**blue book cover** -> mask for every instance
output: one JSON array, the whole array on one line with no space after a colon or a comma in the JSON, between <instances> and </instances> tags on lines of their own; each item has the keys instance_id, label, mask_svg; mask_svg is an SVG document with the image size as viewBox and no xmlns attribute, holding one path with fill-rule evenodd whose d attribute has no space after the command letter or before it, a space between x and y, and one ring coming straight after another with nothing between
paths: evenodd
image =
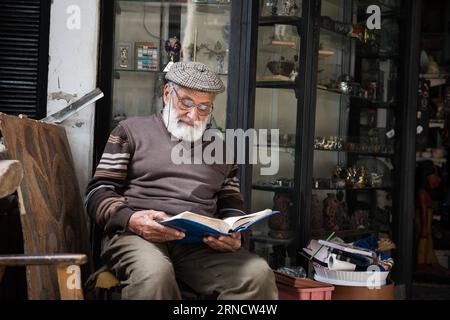
<instances>
[{"instance_id":1,"label":"blue book cover","mask_svg":"<svg viewBox=\"0 0 450 320\"><path fill-rule=\"evenodd\" d=\"M247 230L252 225L261 220L280 212L268 209L259 212L247 215L226 218L222 220L220 219L212 218L189 212L184 212L165 220L158 222L164 225L183 231L186 234L184 239L172 241L174 243L202 243L204 237L210 235L217 237L224 235L228 235L235 232L241 232Z\"/></svg>"}]
</instances>

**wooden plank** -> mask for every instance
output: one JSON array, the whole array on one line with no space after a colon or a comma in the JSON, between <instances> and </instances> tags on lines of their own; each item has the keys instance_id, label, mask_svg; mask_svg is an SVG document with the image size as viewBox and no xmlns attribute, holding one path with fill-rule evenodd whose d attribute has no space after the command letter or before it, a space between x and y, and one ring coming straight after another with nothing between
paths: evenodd
<instances>
[{"instance_id":1,"label":"wooden plank","mask_svg":"<svg viewBox=\"0 0 450 320\"><path fill-rule=\"evenodd\" d=\"M79 266L73 265L59 265L56 267L57 271L58 283L60 295L60 300L83 300L81 273Z\"/></svg>"},{"instance_id":2,"label":"wooden plank","mask_svg":"<svg viewBox=\"0 0 450 320\"><path fill-rule=\"evenodd\" d=\"M0 113L0 127L9 158L19 160L22 164L24 171L24 178L18 189L20 216L24 239L24 251L27 255L81 253L90 257L90 250L85 211L80 193L70 148L64 127L30 119L22 119ZM29 299L59 299L58 279L54 269L50 266L27 266L27 273L28 295ZM82 275L85 279L91 270L90 264L82 267Z\"/></svg>"},{"instance_id":3,"label":"wooden plank","mask_svg":"<svg viewBox=\"0 0 450 320\"><path fill-rule=\"evenodd\" d=\"M88 260L86 254L66 254L44 255L38 255L36 256L20 254L21 255L0 255L0 266L16 266L39 265L45 265L68 264L81 265L86 264Z\"/></svg>"},{"instance_id":4,"label":"wooden plank","mask_svg":"<svg viewBox=\"0 0 450 320\"><path fill-rule=\"evenodd\" d=\"M23 170L22 166L20 162L15 160L0 160L0 199L10 195L16 191L21 182L23 178Z\"/></svg>"}]
</instances>

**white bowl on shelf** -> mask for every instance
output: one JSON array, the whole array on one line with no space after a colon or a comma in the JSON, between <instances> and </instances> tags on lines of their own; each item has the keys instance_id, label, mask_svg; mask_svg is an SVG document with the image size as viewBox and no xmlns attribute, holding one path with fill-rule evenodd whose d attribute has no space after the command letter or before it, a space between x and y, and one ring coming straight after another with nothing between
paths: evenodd
<instances>
[{"instance_id":1,"label":"white bowl on shelf","mask_svg":"<svg viewBox=\"0 0 450 320\"><path fill-rule=\"evenodd\" d=\"M313 264L315 271L314 279L320 282L327 283L335 285L347 286L366 287L380 287L386 285L389 272L387 271L338 271L330 270L317 264Z\"/></svg>"}]
</instances>

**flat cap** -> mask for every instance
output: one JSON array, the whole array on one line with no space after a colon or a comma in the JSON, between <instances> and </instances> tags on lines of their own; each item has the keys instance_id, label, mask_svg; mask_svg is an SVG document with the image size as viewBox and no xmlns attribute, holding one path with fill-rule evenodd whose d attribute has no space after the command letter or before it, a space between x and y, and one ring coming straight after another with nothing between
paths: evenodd
<instances>
[{"instance_id":1,"label":"flat cap","mask_svg":"<svg viewBox=\"0 0 450 320\"><path fill-rule=\"evenodd\" d=\"M184 87L199 91L217 93L221 93L225 91L225 87L222 81L217 74L207 67L205 64L197 62L175 62L170 68L165 77L167 80Z\"/></svg>"}]
</instances>

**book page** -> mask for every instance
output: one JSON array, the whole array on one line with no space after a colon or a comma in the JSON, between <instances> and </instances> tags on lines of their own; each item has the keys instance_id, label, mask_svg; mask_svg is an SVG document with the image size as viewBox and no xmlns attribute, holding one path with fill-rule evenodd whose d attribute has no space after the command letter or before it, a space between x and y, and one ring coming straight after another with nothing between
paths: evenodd
<instances>
[{"instance_id":1,"label":"book page","mask_svg":"<svg viewBox=\"0 0 450 320\"><path fill-rule=\"evenodd\" d=\"M164 221L168 221L182 218L206 225L219 231L224 233L228 233L231 227L226 223L222 220L205 216L186 211L170 218Z\"/></svg>"},{"instance_id":2,"label":"book page","mask_svg":"<svg viewBox=\"0 0 450 320\"><path fill-rule=\"evenodd\" d=\"M267 209L262 211L242 216L236 216L227 218L222 221L226 222L233 229L235 229L250 222L255 221L271 213L273 211L269 209Z\"/></svg>"},{"instance_id":3,"label":"book page","mask_svg":"<svg viewBox=\"0 0 450 320\"><path fill-rule=\"evenodd\" d=\"M346 243L339 243L330 241L320 240L318 242L323 245L334 249L341 250L346 252L358 254L367 256L372 257L376 257L376 253L374 251L364 248L354 247L353 245Z\"/></svg>"}]
</instances>

